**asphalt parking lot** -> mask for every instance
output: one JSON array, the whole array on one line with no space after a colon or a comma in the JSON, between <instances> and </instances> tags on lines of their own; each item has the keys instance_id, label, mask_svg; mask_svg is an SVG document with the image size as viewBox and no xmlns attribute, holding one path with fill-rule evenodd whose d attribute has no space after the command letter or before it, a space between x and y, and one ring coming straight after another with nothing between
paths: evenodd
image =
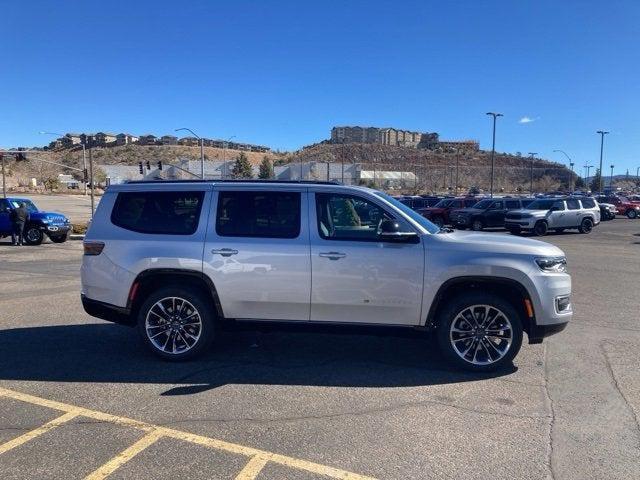
<instances>
[{"instance_id":1,"label":"asphalt parking lot","mask_svg":"<svg viewBox=\"0 0 640 480\"><path fill-rule=\"evenodd\" d=\"M590 236L569 232L544 238L566 251L574 284L574 320L566 330L540 345L524 345L513 369L486 376L456 372L447 367L428 338L370 333L342 335L281 332L228 332L221 335L212 351L201 360L182 364L162 363L142 350L134 330L93 319L83 312L79 299L80 242L46 243L39 247L11 247L5 238L0 243L0 478L246 478L273 479L334 478L597 479L638 478L640 466L640 302L637 289L640 276L640 221L620 219L600 224Z\"/></svg>"}]
</instances>

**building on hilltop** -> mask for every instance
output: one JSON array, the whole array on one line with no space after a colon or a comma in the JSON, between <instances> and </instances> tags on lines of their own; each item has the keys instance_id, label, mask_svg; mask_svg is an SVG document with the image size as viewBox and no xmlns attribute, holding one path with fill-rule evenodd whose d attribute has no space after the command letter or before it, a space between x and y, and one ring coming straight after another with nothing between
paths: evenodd
<instances>
[{"instance_id":1,"label":"building on hilltop","mask_svg":"<svg viewBox=\"0 0 640 480\"><path fill-rule=\"evenodd\" d=\"M478 141L474 140L462 140L458 141L439 141L436 146L438 150L447 153L471 153L478 152L480 149Z\"/></svg>"},{"instance_id":2,"label":"building on hilltop","mask_svg":"<svg viewBox=\"0 0 640 480\"><path fill-rule=\"evenodd\" d=\"M116 136L116 145L120 146L122 145L126 145L138 142L139 138L136 136L126 133L121 133L117 135Z\"/></svg>"},{"instance_id":3,"label":"building on hilltop","mask_svg":"<svg viewBox=\"0 0 640 480\"><path fill-rule=\"evenodd\" d=\"M341 126L339 127L333 127L331 133L331 143L363 143L410 147L415 148L425 145L431 145L438 142L438 133L426 133L397 129L389 127L388 128L349 126Z\"/></svg>"}]
</instances>

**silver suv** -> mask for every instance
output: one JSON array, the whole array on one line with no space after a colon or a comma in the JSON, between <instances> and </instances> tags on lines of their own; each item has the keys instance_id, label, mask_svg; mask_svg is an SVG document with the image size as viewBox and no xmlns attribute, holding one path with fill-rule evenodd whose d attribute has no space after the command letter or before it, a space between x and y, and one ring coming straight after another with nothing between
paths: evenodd
<instances>
[{"instance_id":1,"label":"silver suv","mask_svg":"<svg viewBox=\"0 0 640 480\"><path fill-rule=\"evenodd\" d=\"M82 273L82 301L86 312L96 317L137 327L146 345L161 358L180 361L202 353L225 322L283 322L306 324L390 325L434 331L444 355L456 365L475 371L487 371L511 362L521 347L524 331L530 343L540 343L544 337L563 330L572 315L571 282L563 252L554 246L535 240L485 233L457 232L439 228L387 194L367 188L318 182L195 181L191 182L135 182L110 187L102 198L84 242Z\"/></svg>"},{"instance_id":2,"label":"silver suv","mask_svg":"<svg viewBox=\"0 0 640 480\"><path fill-rule=\"evenodd\" d=\"M601 220L600 208L595 199L588 197L569 197L567 198L547 198L539 199L531 203L524 209L508 212L505 218L505 228L513 234L519 234L524 231L532 232L538 236L545 236L550 229L560 233L567 229L578 229L580 233L588 234L592 231L593 227L599 224Z\"/></svg>"}]
</instances>

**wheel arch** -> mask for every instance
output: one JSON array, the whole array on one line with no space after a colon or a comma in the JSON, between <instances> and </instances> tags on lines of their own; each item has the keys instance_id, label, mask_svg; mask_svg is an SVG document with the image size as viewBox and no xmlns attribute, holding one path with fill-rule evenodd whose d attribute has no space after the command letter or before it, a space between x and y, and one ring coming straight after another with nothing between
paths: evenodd
<instances>
[{"instance_id":1,"label":"wheel arch","mask_svg":"<svg viewBox=\"0 0 640 480\"><path fill-rule=\"evenodd\" d=\"M137 318L139 309L147 295L155 289L169 285L190 286L198 289L208 298L212 301L218 319L223 319L224 315L217 290L212 280L200 271L165 268L154 268L145 270L139 273L131 285L127 301L127 309L130 313L130 317L133 319Z\"/></svg>"},{"instance_id":2,"label":"wheel arch","mask_svg":"<svg viewBox=\"0 0 640 480\"><path fill-rule=\"evenodd\" d=\"M523 329L528 335L531 331L530 327L535 325L535 315L532 298L525 286L516 280L507 277L489 276L461 276L449 279L440 286L429 309L426 320L426 328L431 329L437 328L439 323L438 314L447 303L447 299L459 294L477 291L488 292L500 295L512 305L520 315L523 322Z\"/></svg>"}]
</instances>

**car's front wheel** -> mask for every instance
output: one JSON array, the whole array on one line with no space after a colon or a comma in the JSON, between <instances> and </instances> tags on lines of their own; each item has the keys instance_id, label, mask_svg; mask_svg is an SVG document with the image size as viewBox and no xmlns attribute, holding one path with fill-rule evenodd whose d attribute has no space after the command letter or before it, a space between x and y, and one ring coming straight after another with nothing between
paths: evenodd
<instances>
[{"instance_id":1,"label":"car's front wheel","mask_svg":"<svg viewBox=\"0 0 640 480\"><path fill-rule=\"evenodd\" d=\"M166 287L151 293L145 300L138 313L138 328L144 342L152 352L166 360L179 361L193 358L202 353L213 341L215 317L212 302L196 289L185 287Z\"/></svg>"},{"instance_id":2,"label":"car's front wheel","mask_svg":"<svg viewBox=\"0 0 640 480\"><path fill-rule=\"evenodd\" d=\"M538 221L535 225L533 231L536 236L545 236L548 230L548 225L546 221Z\"/></svg>"},{"instance_id":3,"label":"car's front wheel","mask_svg":"<svg viewBox=\"0 0 640 480\"><path fill-rule=\"evenodd\" d=\"M433 223L439 227L445 226L444 225L444 221L443 217L439 216L435 216L432 220Z\"/></svg>"},{"instance_id":4,"label":"car's front wheel","mask_svg":"<svg viewBox=\"0 0 640 480\"><path fill-rule=\"evenodd\" d=\"M459 367L476 372L483 372L495 370L511 363L517 354L522 344L523 331L521 319L513 306L501 296L489 293L467 293L452 300L440 313L440 319L437 329L438 344L446 358Z\"/></svg>"},{"instance_id":5,"label":"car's front wheel","mask_svg":"<svg viewBox=\"0 0 640 480\"><path fill-rule=\"evenodd\" d=\"M26 226L24 233L24 240L27 245L39 245L43 242L44 236L43 232L36 226Z\"/></svg>"}]
</instances>

